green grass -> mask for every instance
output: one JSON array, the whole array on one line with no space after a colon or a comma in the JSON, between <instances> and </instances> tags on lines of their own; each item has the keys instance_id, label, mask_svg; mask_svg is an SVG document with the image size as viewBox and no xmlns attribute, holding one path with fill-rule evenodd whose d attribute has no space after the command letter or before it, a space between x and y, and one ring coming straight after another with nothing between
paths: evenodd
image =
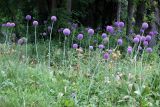
<instances>
[{"instance_id":1,"label":"green grass","mask_svg":"<svg viewBox=\"0 0 160 107\"><path fill-rule=\"evenodd\" d=\"M89 57L88 52L84 52L80 55L75 49L68 49L66 58L66 65L63 65L63 48L58 47L58 45L52 44L51 57L51 72L49 72L48 65L48 50L47 46L42 44L38 44L38 52L40 60L40 63L37 63L36 59L35 48L31 45L28 46L28 56L30 56L26 64L25 51L25 46L19 46L15 45L11 46L12 52L8 52L8 50L5 45L1 44L0 65L0 107L152 107L159 107L160 103L160 67L158 54L154 53L148 56L146 53L144 56L143 67L141 67L141 61L138 60L136 70L134 65L135 63L132 59L132 62L128 57L124 57L115 53L115 56L108 61L103 60L103 54L98 51L92 51L90 60Z\"/></svg>"}]
</instances>

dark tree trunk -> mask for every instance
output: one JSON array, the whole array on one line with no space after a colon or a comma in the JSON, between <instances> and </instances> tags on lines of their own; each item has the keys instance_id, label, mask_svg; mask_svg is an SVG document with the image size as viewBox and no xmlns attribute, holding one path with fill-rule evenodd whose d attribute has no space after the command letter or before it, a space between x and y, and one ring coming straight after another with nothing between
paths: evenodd
<instances>
[{"instance_id":1,"label":"dark tree trunk","mask_svg":"<svg viewBox=\"0 0 160 107\"><path fill-rule=\"evenodd\" d=\"M121 0L118 0L118 4L117 11L117 21L120 21L121 13Z\"/></svg>"},{"instance_id":2,"label":"dark tree trunk","mask_svg":"<svg viewBox=\"0 0 160 107\"><path fill-rule=\"evenodd\" d=\"M143 20L145 13L145 0L141 0L138 4L137 6L136 15L136 28L137 26L136 32L139 33L140 31L141 26L143 22ZM134 0L132 0L132 1L133 1Z\"/></svg>"},{"instance_id":3,"label":"dark tree trunk","mask_svg":"<svg viewBox=\"0 0 160 107\"><path fill-rule=\"evenodd\" d=\"M132 0L128 0L128 8L127 15L128 13L127 24L127 31L126 33L128 36L132 28L132 20L134 12L134 1Z\"/></svg>"},{"instance_id":4,"label":"dark tree trunk","mask_svg":"<svg viewBox=\"0 0 160 107\"><path fill-rule=\"evenodd\" d=\"M67 0L67 10L69 14L70 15L71 15L72 9L72 0Z\"/></svg>"},{"instance_id":5,"label":"dark tree trunk","mask_svg":"<svg viewBox=\"0 0 160 107\"><path fill-rule=\"evenodd\" d=\"M56 0L51 0L51 5L52 3L51 8L51 14L53 14L54 13L57 6L57 4Z\"/></svg>"}]
</instances>

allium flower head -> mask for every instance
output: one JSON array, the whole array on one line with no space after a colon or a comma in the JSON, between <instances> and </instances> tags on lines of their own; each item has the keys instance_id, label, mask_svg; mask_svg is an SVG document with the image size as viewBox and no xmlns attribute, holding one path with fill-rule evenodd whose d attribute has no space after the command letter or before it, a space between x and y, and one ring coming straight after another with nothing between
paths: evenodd
<instances>
[{"instance_id":1,"label":"allium flower head","mask_svg":"<svg viewBox=\"0 0 160 107\"><path fill-rule=\"evenodd\" d=\"M38 26L38 21L33 21L33 26Z\"/></svg>"},{"instance_id":2,"label":"allium flower head","mask_svg":"<svg viewBox=\"0 0 160 107\"><path fill-rule=\"evenodd\" d=\"M116 27L119 27L119 22L118 21L114 23L115 28Z\"/></svg>"},{"instance_id":3,"label":"allium flower head","mask_svg":"<svg viewBox=\"0 0 160 107\"><path fill-rule=\"evenodd\" d=\"M144 22L142 25L142 29L147 29L148 27L148 23Z\"/></svg>"},{"instance_id":4,"label":"allium flower head","mask_svg":"<svg viewBox=\"0 0 160 107\"><path fill-rule=\"evenodd\" d=\"M31 15L26 15L25 19L28 21L31 20L32 16L31 18Z\"/></svg>"},{"instance_id":5,"label":"allium flower head","mask_svg":"<svg viewBox=\"0 0 160 107\"><path fill-rule=\"evenodd\" d=\"M51 26L48 26L48 32L51 32L52 28Z\"/></svg>"},{"instance_id":6,"label":"allium flower head","mask_svg":"<svg viewBox=\"0 0 160 107\"><path fill-rule=\"evenodd\" d=\"M99 47L99 49L104 49L106 47L102 44L100 44Z\"/></svg>"},{"instance_id":7,"label":"allium flower head","mask_svg":"<svg viewBox=\"0 0 160 107\"><path fill-rule=\"evenodd\" d=\"M10 23L10 27L15 27L15 23Z\"/></svg>"},{"instance_id":8,"label":"allium flower head","mask_svg":"<svg viewBox=\"0 0 160 107\"><path fill-rule=\"evenodd\" d=\"M71 32L70 29L66 28L63 30L63 34L66 36L69 36Z\"/></svg>"},{"instance_id":9,"label":"allium flower head","mask_svg":"<svg viewBox=\"0 0 160 107\"><path fill-rule=\"evenodd\" d=\"M154 32L152 31L150 32L149 33L150 36L154 36Z\"/></svg>"},{"instance_id":10,"label":"allium flower head","mask_svg":"<svg viewBox=\"0 0 160 107\"><path fill-rule=\"evenodd\" d=\"M142 47L140 46L138 46L138 50L142 50Z\"/></svg>"},{"instance_id":11,"label":"allium flower head","mask_svg":"<svg viewBox=\"0 0 160 107\"><path fill-rule=\"evenodd\" d=\"M113 51L111 49L107 52L110 54L112 54Z\"/></svg>"},{"instance_id":12,"label":"allium flower head","mask_svg":"<svg viewBox=\"0 0 160 107\"><path fill-rule=\"evenodd\" d=\"M159 33L157 31L153 31L154 35L157 35Z\"/></svg>"},{"instance_id":13,"label":"allium flower head","mask_svg":"<svg viewBox=\"0 0 160 107\"><path fill-rule=\"evenodd\" d=\"M152 37L149 35L147 35L146 38L147 41L151 41Z\"/></svg>"},{"instance_id":14,"label":"allium flower head","mask_svg":"<svg viewBox=\"0 0 160 107\"><path fill-rule=\"evenodd\" d=\"M140 40L138 39L140 38L135 37L133 40L134 43L138 44Z\"/></svg>"},{"instance_id":15,"label":"allium flower head","mask_svg":"<svg viewBox=\"0 0 160 107\"><path fill-rule=\"evenodd\" d=\"M90 28L88 31L88 33L91 37L94 33L94 30Z\"/></svg>"},{"instance_id":16,"label":"allium flower head","mask_svg":"<svg viewBox=\"0 0 160 107\"><path fill-rule=\"evenodd\" d=\"M92 50L93 50L93 46L89 46L89 49Z\"/></svg>"},{"instance_id":17,"label":"allium flower head","mask_svg":"<svg viewBox=\"0 0 160 107\"><path fill-rule=\"evenodd\" d=\"M124 22L119 22L119 27L122 28L124 27Z\"/></svg>"},{"instance_id":18,"label":"allium flower head","mask_svg":"<svg viewBox=\"0 0 160 107\"><path fill-rule=\"evenodd\" d=\"M147 47L149 43L147 42L149 41L144 41L143 44L146 48Z\"/></svg>"},{"instance_id":19,"label":"allium flower head","mask_svg":"<svg viewBox=\"0 0 160 107\"><path fill-rule=\"evenodd\" d=\"M117 42L118 45L122 45L123 44L123 40L122 39L118 39Z\"/></svg>"},{"instance_id":20,"label":"allium flower head","mask_svg":"<svg viewBox=\"0 0 160 107\"><path fill-rule=\"evenodd\" d=\"M102 37L103 39L107 37L107 34L106 33L102 33Z\"/></svg>"},{"instance_id":21,"label":"allium flower head","mask_svg":"<svg viewBox=\"0 0 160 107\"><path fill-rule=\"evenodd\" d=\"M107 26L106 29L109 33L113 33L114 32L114 28L111 26Z\"/></svg>"},{"instance_id":22,"label":"allium flower head","mask_svg":"<svg viewBox=\"0 0 160 107\"><path fill-rule=\"evenodd\" d=\"M57 21L57 17L55 16L51 16L51 21L53 22Z\"/></svg>"},{"instance_id":23,"label":"allium flower head","mask_svg":"<svg viewBox=\"0 0 160 107\"><path fill-rule=\"evenodd\" d=\"M127 53L130 54L132 53L132 47L129 46L127 49Z\"/></svg>"},{"instance_id":24,"label":"allium flower head","mask_svg":"<svg viewBox=\"0 0 160 107\"><path fill-rule=\"evenodd\" d=\"M83 34L78 34L77 38L78 40L82 40L83 38Z\"/></svg>"},{"instance_id":25,"label":"allium flower head","mask_svg":"<svg viewBox=\"0 0 160 107\"><path fill-rule=\"evenodd\" d=\"M46 36L47 35L46 32L43 32L43 36Z\"/></svg>"},{"instance_id":26,"label":"allium flower head","mask_svg":"<svg viewBox=\"0 0 160 107\"><path fill-rule=\"evenodd\" d=\"M11 27L12 26L10 22L7 22L6 25L7 27Z\"/></svg>"},{"instance_id":27,"label":"allium flower head","mask_svg":"<svg viewBox=\"0 0 160 107\"><path fill-rule=\"evenodd\" d=\"M146 52L151 53L152 53L153 49L152 51L152 48L148 47L146 50Z\"/></svg>"},{"instance_id":28,"label":"allium flower head","mask_svg":"<svg viewBox=\"0 0 160 107\"><path fill-rule=\"evenodd\" d=\"M142 42L146 40L146 37L145 36L141 36L141 40L140 38L141 42Z\"/></svg>"},{"instance_id":29,"label":"allium flower head","mask_svg":"<svg viewBox=\"0 0 160 107\"><path fill-rule=\"evenodd\" d=\"M107 53L106 52L103 56L104 59L107 60L109 59L109 54Z\"/></svg>"},{"instance_id":30,"label":"allium flower head","mask_svg":"<svg viewBox=\"0 0 160 107\"><path fill-rule=\"evenodd\" d=\"M140 29L140 32L143 33L144 33L144 29Z\"/></svg>"},{"instance_id":31,"label":"allium flower head","mask_svg":"<svg viewBox=\"0 0 160 107\"><path fill-rule=\"evenodd\" d=\"M78 44L73 44L72 48L73 47L75 49L79 48L78 47Z\"/></svg>"}]
</instances>

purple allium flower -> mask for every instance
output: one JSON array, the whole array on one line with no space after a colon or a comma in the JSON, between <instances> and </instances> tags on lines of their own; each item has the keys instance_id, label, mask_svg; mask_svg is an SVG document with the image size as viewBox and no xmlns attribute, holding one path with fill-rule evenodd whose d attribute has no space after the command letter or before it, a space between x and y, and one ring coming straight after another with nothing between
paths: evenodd
<instances>
[{"instance_id":1,"label":"purple allium flower","mask_svg":"<svg viewBox=\"0 0 160 107\"><path fill-rule=\"evenodd\" d=\"M109 59L109 54L107 53L106 52L103 56L104 59L107 60Z\"/></svg>"},{"instance_id":2,"label":"purple allium flower","mask_svg":"<svg viewBox=\"0 0 160 107\"><path fill-rule=\"evenodd\" d=\"M148 27L148 23L144 22L142 25L142 29L147 29Z\"/></svg>"},{"instance_id":3,"label":"purple allium flower","mask_svg":"<svg viewBox=\"0 0 160 107\"><path fill-rule=\"evenodd\" d=\"M146 38L147 41L151 41L152 37L149 35L147 35Z\"/></svg>"},{"instance_id":4,"label":"purple allium flower","mask_svg":"<svg viewBox=\"0 0 160 107\"><path fill-rule=\"evenodd\" d=\"M107 34L106 33L102 33L102 37L103 39L107 37Z\"/></svg>"},{"instance_id":5,"label":"purple allium flower","mask_svg":"<svg viewBox=\"0 0 160 107\"><path fill-rule=\"evenodd\" d=\"M78 34L77 38L78 40L82 40L83 38L83 34Z\"/></svg>"},{"instance_id":6,"label":"purple allium flower","mask_svg":"<svg viewBox=\"0 0 160 107\"><path fill-rule=\"evenodd\" d=\"M145 41L144 40L143 45L147 47L149 43L147 42L149 41Z\"/></svg>"},{"instance_id":7,"label":"purple allium flower","mask_svg":"<svg viewBox=\"0 0 160 107\"><path fill-rule=\"evenodd\" d=\"M93 50L93 46L89 46L89 49L92 50Z\"/></svg>"},{"instance_id":8,"label":"purple allium flower","mask_svg":"<svg viewBox=\"0 0 160 107\"><path fill-rule=\"evenodd\" d=\"M59 34L61 32L63 32L64 28L62 28L58 29Z\"/></svg>"},{"instance_id":9,"label":"purple allium flower","mask_svg":"<svg viewBox=\"0 0 160 107\"><path fill-rule=\"evenodd\" d=\"M146 37L145 36L141 36L141 40L140 38L141 42L142 42L146 40Z\"/></svg>"},{"instance_id":10,"label":"purple allium flower","mask_svg":"<svg viewBox=\"0 0 160 107\"><path fill-rule=\"evenodd\" d=\"M112 54L113 51L111 49L107 52L110 54Z\"/></svg>"},{"instance_id":11,"label":"purple allium flower","mask_svg":"<svg viewBox=\"0 0 160 107\"><path fill-rule=\"evenodd\" d=\"M143 33L144 33L144 29L140 29L140 32Z\"/></svg>"},{"instance_id":12,"label":"purple allium flower","mask_svg":"<svg viewBox=\"0 0 160 107\"><path fill-rule=\"evenodd\" d=\"M89 29L88 32L88 33L91 37L94 33L94 30L93 29Z\"/></svg>"},{"instance_id":13,"label":"purple allium flower","mask_svg":"<svg viewBox=\"0 0 160 107\"><path fill-rule=\"evenodd\" d=\"M43 32L43 36L46 36L47 35L46 32Z\"/></svg>"},{"instance_id":14,"label":"purple allium flower","mask_svg":"<svg viewBox=\"0 0 160 107\"><path fill-rule=\"evenodd\" d=\"M78 47L78 44L73 44L72 48L73 47L75 49L79 48Z\"/></svg>"},{"instance_id":15,"label":"purple allium flower","mask_svg":"<svg viewBox=\"0 0 160 107\"><path fill-rule=\"evenodd\" d=\"M109 33L113 33L114 32L114 28L111 26L107 26L106 29Z\"/></svg>"},{"instance_id":16,"label":"purple allium flower","mask_svg":"<svg viewBox=\"0 0 160 107\"><path fill-rule=\"evenodd\" d=\"M51 26L48 26L48 32L51 32L52 28Z\"/></svg>"},{"instance_id":17,"label":"purple allium flower","mask_svg":"<svg viewBox=\"0 0 160 107\"><path fill-rule=\"evenodd\" d=\"M115 28L116 27L119 27L119 22L118 21L114 23Z\"/></svg>"},{"instance_id":18,"label":"purple allium flower","mask_svg":"<svg viewBox=\"0 0 160 107\"><path fill-rule=\"evenodd\" d=\"M150 31L152 32L149 32L150 37L151 36L154 36L154 32Z\"/></svg>"},{"instance_id":19,"label":"purple allium flower","mask_svg":"<svg viewBox=\"0 0 160 107\"><path fill-rule=\"evenodd\" d=\"M38 26L38 21L33 21L33 26Z\"/></svg>"},{"instance_id":20,"label":"purple allium flower","mask_svg":"<svg viewBox=\"0 0 160 107\"><path fill-rule=\"evenodd\" d=\"M138 38L140 41L141 37L139 34L134 37Z\"/></svg>"},{"instance_id":21,"label":"purple allium flower","mask_svg":"<svg viewBox=\"0 0 160 107\"><path fill-rule=\"evenodd\" d=\"M132 47L130 45L127 49L127 53L130 54L132 53Z\"/></svg>"},{"instance_id":22,"label":"purple allium flower","mask_svg":"<svg viewBox=\"0 0 160 107\"><path fill-rule=\"evenodd\" d=\"M146 50L146 52L151 53L152 53L153 49L152 51L152 48L148 47Z\"/></svg>"},{"instance_id":23,"label":"purple allium flower","mask_svg":"<svg viewBox=\"0 0 160 107\"><path fill-rule=\"evenodd\" d=\"M26 15L25 19L28 21L31 20L32 16L31 18L31 15Z\"/></svg>"},{"instance_id":24,"label":"purple allium flower","mask_svg":"<svg viewBox=\"0 0 160 107\"><path fill-rule=\"evenodd\" d=\"M122 28L124 27L124 22L119 22L119 27Z\"/></svg>"},{"instance_id":25,"label":"purple allium flower","mask_svg":"<svg viewBox=\"0 0 160 107\"><path fill-rule=\"evenodd\" d=\"M140 46L138 46L138 50L142 50L142 47Z\"/></svg>"},{"instance_id":26,"label":"purple allium flower","mask_svg":"<svg viewBox=\"0 0 160 107\"><path fill-rule=\"evenodd\" d=\"M10 23L10 27L15 27L15 23Z\"/></svg>"},{"instance_id":27,"label":"purple allium flower","mask_svg":"<svg viewBox=\"0 0 160 107\"><path fill-rule=\"evenodd\" d=\"M27 44L27 39L23 37L24 38L20 38L18 41L18 44L21 45L25 44L26 42Z\"/></svg>"},{"instance_id":28,"label":"purple allium flower","mask_svg":"<svg viewBox=\"0 0 160 107\"><path fill-rule=\"evenodd\" d=\"M157 31L153 31L154 35L157 35L159 33Z\"/></svg>"},{"instance_id":29,"label":"purple allium flower","mask_svg":"<svg viewBox=\"0 0 160 107\"><path fill-rule=\"evenodd\" d=\"M122 45L123 44L123 40L122 39L118 39L117 42L118 45Z\"/></svg>"},{"instance_id":30,"label":"purple allium flower","mask_svg":"<svg viewBox=\"0 0 160 107\"><path fill-rule=\"evenodd\" d=\"M99 47L99 49L104 49L106 47L102 44L100 44Z\"/></svg>"},{"instance_id":31,"label":"purple allium flower","mask_svg":"<svg viewBox=\"0 0 160 107\"><path fill-rule=\"evenodd\" d=\"M12 26L10 22L7 22L6 25L7 27L11 27Z\"/></svg>"},{"instance_id":32,"label":"purple allium flower","mask_svg":"<svg viewBox=\"0 0 160 107\"><path fill-rule=\"evenodd\" d=\"M134 43L138 44L140 40L139 39L138 37L135 37L133 40Z\"/></svg>"},{"instance_id":33,"label":"purple allium flower","mask_svg":"<svg viewBox=\"0 0 160 107\"><path fill-rule=\"evenodd\" d=\"M55 16L51 16L51 21L53 22L57 21L57 17Z\"/></svg>"},{"instance_id":34,"label":"purple allium flower","mask_svg":"<svg viewBox=\"0 0 160 107\"><path fill-rule=\"evenodd\" d=\"M70 29L66 28L63 30L63 34L66 36L69 36L71 32Z\"/></svg>"}]
</instances>

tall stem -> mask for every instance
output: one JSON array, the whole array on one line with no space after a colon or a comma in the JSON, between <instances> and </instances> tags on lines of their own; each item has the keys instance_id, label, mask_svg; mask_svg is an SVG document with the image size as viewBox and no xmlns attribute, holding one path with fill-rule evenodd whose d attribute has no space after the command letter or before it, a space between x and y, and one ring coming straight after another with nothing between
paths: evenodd
<instances>
[{"instance_id":1,"label":"tall stem","mask_svg":"<svg viewBox=\"0 0 160 107\"><path fill-rule=\"evenodd\" d=\"M26 39L26 62L27 64L27 60L28 54L27 56L28 46L28 28L29 28L28 24L29 22L27 20L27 26Z\"/></svg>"},{"instance_id":2,"label":"tall stem","mask_svg":"<svg viewBox=\"0 0 160 107\"><path fill-rule=\"evenodd\" d=\"M51 30L49 40L49 51L48 55L49 53L49 58L48 62L49 66L49 70L50 72L51 59L51 41L52 37L51 39L53 26L54 23L52 22Z\"/></svg>"},{"instance_id":3,"label":"tall stem","mask_svg":"<svg viewBox=\"0 0 160 107\"><path fill-rule=\"evenodd\" d=\"M36 25L35 28L35 41L36 53L36 57L39 63L38 51L37 44L37 36L36 29Z\"/></svg>"}]
</instances>

